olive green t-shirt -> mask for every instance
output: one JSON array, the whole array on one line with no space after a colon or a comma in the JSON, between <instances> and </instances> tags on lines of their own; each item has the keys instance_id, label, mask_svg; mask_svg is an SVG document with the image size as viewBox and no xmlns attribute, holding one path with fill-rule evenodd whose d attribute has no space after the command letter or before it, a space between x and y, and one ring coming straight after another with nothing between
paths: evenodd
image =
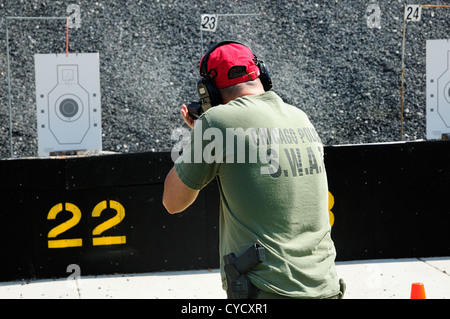
<instances>
[{"instance_id":1,"label":"olive green t-shirt","mask_svg":"<svg viewBox=\"0 0 450 319\"><path fill-rule=\"evenodd\" d=\"M220 195L220 218L219 223L220 257L233 252L238 256L254 243L258 243L265 248L266 260L247 273L253 284L263 291L297 298L325 298L339 294L339 285L334 263L336 254L329 223L327 178L323 158L323 146L315 129L303 111L285 103L273 90L262 94L242 97L225 104L211 108L198 119L192 132L189 143L175 163L176 172L185 185L193 189L201 189L213 179L217 178ZM226 282L221 258L222 281L226 290Z\"/></svg>"}]
</instances>

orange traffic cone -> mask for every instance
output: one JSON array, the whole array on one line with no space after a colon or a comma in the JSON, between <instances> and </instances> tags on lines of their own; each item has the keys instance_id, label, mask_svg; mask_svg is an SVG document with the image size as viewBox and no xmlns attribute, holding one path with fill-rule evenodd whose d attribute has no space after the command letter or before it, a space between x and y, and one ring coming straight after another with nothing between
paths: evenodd
<instances>
[{"instance_id":1,"label":"orange traffic cone","mask_svg":"<svg viewBox=\"0 0 450 319\"><path fill-rule=\"evenodd\" d=\"M411 295L410 299L426 299L425 289L423 283L413 283L411 289Z\"/></svg>"}]
</instances>

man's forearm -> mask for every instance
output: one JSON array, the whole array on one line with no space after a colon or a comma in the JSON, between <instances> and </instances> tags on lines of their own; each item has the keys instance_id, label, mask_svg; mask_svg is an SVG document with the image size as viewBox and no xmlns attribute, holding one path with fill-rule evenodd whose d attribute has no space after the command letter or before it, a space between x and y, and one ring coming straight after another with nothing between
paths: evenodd
<instances>
[{"instance_id":1,"label":"man's forearm","mask_svg":"<svg viewBox=\"0 0 450 319\"><path fill-rule=\"evenodd\" d=\"M178 176L176 172L175 167L173 167L168 174L165 180L164 186L163 199L163 204L167 211L171 214L182 212L192 204L198 196L199 190L195 190L188 187L184 184Z\"/></svg>"}]
</instances>

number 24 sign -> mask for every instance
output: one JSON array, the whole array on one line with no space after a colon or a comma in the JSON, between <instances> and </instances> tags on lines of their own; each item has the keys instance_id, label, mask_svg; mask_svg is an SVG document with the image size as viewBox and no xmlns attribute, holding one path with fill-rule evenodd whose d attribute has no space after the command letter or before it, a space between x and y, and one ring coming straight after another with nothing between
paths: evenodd
<instances>
[{"instance_id":1,"label":"number 24 sign","mask_svg":"<svg viewBox=\"0 0 450 319\"><path fill-rule=\"evenodd\" d=\"M406 5L405 7L405 11L404 15L406 23L407 22L411 21L415 22L420 21L421 17L421 13L422 9L421 5Z\"/></svg>"},{"instance_id":2,"label":"number 24 sign","mask_svg":"<svg viewBox=\"0 0 450 319\"><path fill-rule=\"evenodd\" d=\"M76 226L82 218L82 214L79 208L74 204L66 202L67 203L59 203L53 206L48 213L47 218L49 220L54 220L59 213L63 211L71 212L72 217L68 220L51 229L48 234L48 249L58 248L81 247L83 244L82 238L62 239L54 239L63 233ZM126 243L126 236L99 236L105 231L119 224L125 216L125 209L119 202L112 200L107 201L105 200L97 204L90 215L95 218L100 216L105 209L110 208L116 211L115 215L97 226L93 229L92 234L93 237L92 242L93 246L124 244Z\"/></svg>"}]
</instances>

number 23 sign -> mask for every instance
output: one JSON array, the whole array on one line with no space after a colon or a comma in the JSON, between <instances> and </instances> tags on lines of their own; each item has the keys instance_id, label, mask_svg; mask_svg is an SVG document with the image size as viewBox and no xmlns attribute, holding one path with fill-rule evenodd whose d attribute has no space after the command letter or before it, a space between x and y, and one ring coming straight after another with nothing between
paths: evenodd
<instances>
[{"instance_id":1,"label":"number 23 sign","mask_svg":"<svg viewBox=\"0 0 450 319\"><path fill-rule=\"evenodd\" d=\"M218 16L215 14L202 14L201 17L201 29L202 31L206 31L215 32L217 27Z\"/></svg>"}]
</instances>

